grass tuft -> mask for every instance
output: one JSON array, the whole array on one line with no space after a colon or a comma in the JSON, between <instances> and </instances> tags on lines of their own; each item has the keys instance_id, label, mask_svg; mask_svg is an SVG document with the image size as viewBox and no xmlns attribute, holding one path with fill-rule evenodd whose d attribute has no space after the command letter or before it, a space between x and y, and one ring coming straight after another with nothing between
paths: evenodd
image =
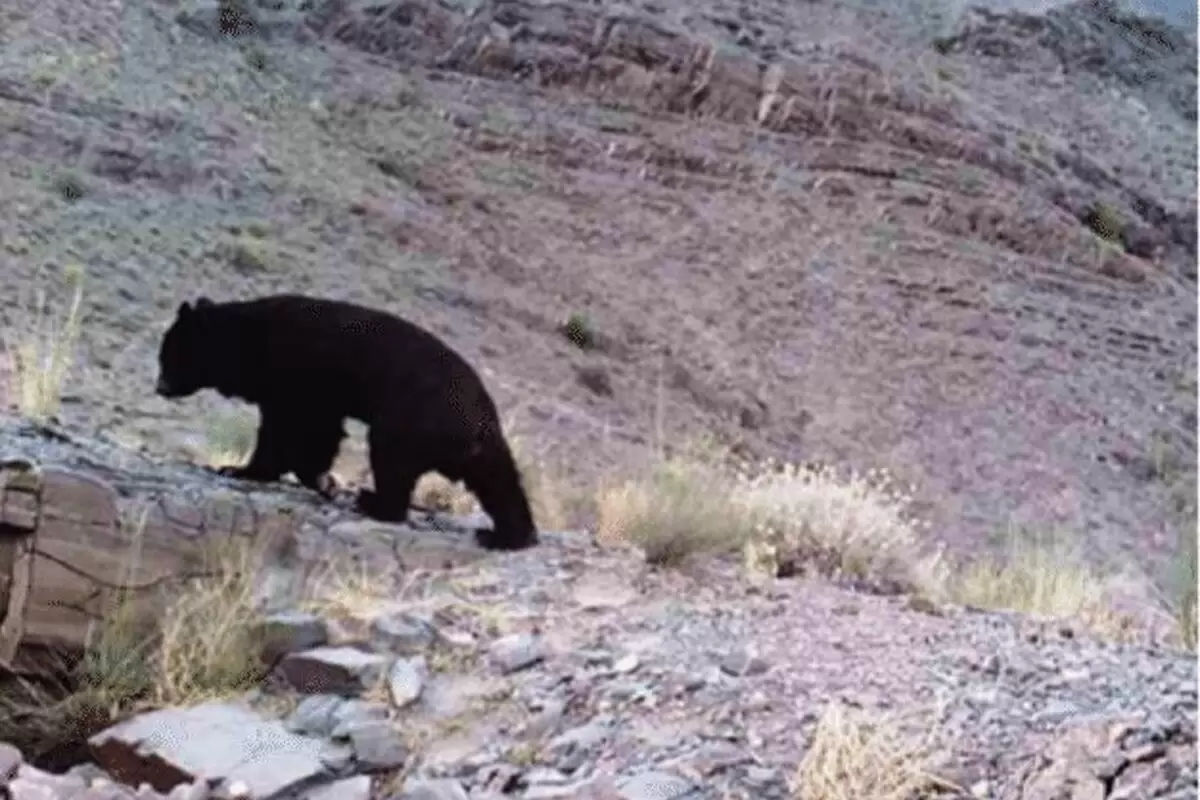
<instances>
[{"instance_id":1,"label":"grass tuft","mask_svg":"<svg viewBox=\"0 0 1200 800\"><path fill-rule=\"evenodd\" d=\"M770 461L756 472L744 471L739 477L735 500L754 525L755 535L749 539L745 551L748 566L782 576L806 568L829 577L847 577L883 588L915 589L921 581L917 568L923 550L922 523L910 513L912 495L897 488L886 469L843 477L830 467L777 466Z\"/></svg>"},{"instance_id":2,"label":"grass tuft","mask_svg":"<svg viewBox=\"0 0 1200 800\"><path fill-rule=\"evenodd\" d=\"M813 740L794 777L793 796L798 800L909 800L916 797L925 797L938 788L950 788L948 783L933 772L934 737L932 726L925 726L926 734L918 738L905 733L897 717L850 708L838 702L827 707L817 725Z\"/></svg>"},{"instance_id":3,"label":"grass tuft","mask_svg":"<svg viewBox=\"0 0 1200 800\"><path fill-rule=\"evenodd\" d=\"M1009 610L1050 618L1077 621L1097 635L1117 641L1129 638L1134 624L1131 618L1115 609L1110 596L1111 579L1086 564L1078 551L1058 539L1026 535L1015 529L1008 531L1005 551L1001 557L985 559L940 570L939 590L952 602L980 608Z\"/></svg>"},{"instance_id":4,"label":"grass tuft","mask_svg":"<svg viewBox=\"0 0 1200 800\"><path fill-rule=\"evenodd\" d=\"M199 450L196 455L203 464L215 468L225 466L239 466L246 463L254 450L257 438L257 420L254 414L239 409L217 414L209 422Z\"/></svg>"},{"instance_id":5,"label":"grass tuft","mask_svg":"<svg viewBox=\"0 0 1200 800\"><path fill-rule=\"evenodd\" d=\"M664 566L678 565L695 553L736 550L754 531L754 520L734 503L733 486L728 476L717 468L681 458L667 457L652 466L644 475L601 488L597 501L597 536L604 543L626 542L642 549L648 562Z\"/></svg>"},{"instance_id":6,"label":"grass tuft","mask_svg":"<svg viewBox=\"0 0 1200 800\"><path fill-rule=\"evenodd\" d=\"M80 266L66 269L66 280L71 292L70 302L62 320L56 320L47 307L46 292L38 290L33 308L28 310L26 318L15 325L16 331L5 336L4 345L12 363L15 405L22 415L43 424L53 419L61 406L62 391L66 376L72 364L82 322L84 272Z\"/></svg>"}]
</instances>

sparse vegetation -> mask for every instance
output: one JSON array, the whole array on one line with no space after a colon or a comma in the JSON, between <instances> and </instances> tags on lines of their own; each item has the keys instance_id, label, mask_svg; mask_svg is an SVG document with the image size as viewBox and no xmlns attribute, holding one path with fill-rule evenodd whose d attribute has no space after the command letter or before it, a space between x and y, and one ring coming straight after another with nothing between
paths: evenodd
<instances>
[{"instance_id":1,"label":"sparse vegetation","mask_svg":"<svg viewBox=\"0 0 1200 800\"><path fill-rule=\"evenodd\" d=\"M205 433L198 456L201 463L211 467L232 466L240 466L248 460L255 446L257 434L257 419L255 414L246 410L238 409L215 415L210 421Z\"/></svg>"},{"instance_id":2,"label":"sparse vegetation","mask_svg":"<svg viewBox=\"0 0 1200 800\"><path fill-rule=\"evenodd\" d=\"M1182 645L1191 650L1196 650L1198 634L1197 627L1197 592L1200 581L1200 571L1197 564L1197 540L1195 524L1181 533L1180 553L1174 577L1176 593L1172 609L1176 620Z\"/></svg>"},{"instance_id":3,"label":"sparse vegetation","mask_svg":"<svg viewBox=\"0 0 1200 800\"><path fill-rule=\"evenodd\" d=\"M586 350L594 348L596 344L596 336L590 320L587 316L581 313L572 313L564 322L561 329L564 336L573 344L581 349Z\"/></svg>"},{"instance_id":4,"label":"sparse vegetation","mask_svg":"<svg viewBox=\"0 0 1200 800\"><path fill-rule=\"evenodd\" d=\"M75 347L81 330L84 290L84 273L82 267L72 266L65 271L66 282L71 292L70 301L62 320L55 320L47 308L47 294L41 289L36 292L33 307L5 333L4 345L11 362L15 405L21 414L39 423L44 423L54 418L60 406L64 381L73 363Z\"/></svg>"},{"instance_id":5,"label":"sparse vegetation","mask_svg":"<svg viewBox=\"0 0 1200 800\"><path fill-rule=\"evenodd\" d=\"M808 567L822 574L849 577L880 587L915 589L922 580L917 569L925 549L921 539L922 523L910 514L911 494L897 490L888 471L853 472L843 478L829 467L799 467L788 463L779 467L770 462L756 473L742 472L735 500L754 523L755 535L746 544L747 565L766 569L772 574L785 574Z\"/></svg>"},{"instance_id":6,"label":"sparse vegetation","mask_svg":"<svg viewBox=\"0 0 1200 800\"><path fill-rule=\"evenodd\" d=\"M229 246L228 258L231 265L239 272L243 274L254 274L264 272L269 269L266 251L261 241L244 236L240 236Z\"/></svg>"},{"instance_id":7,"label":"sparse vegetation","mask_svg":"<svg viewBox=\"0 0 1200 800\"><path fill-rule=\"evenodd\" d=\"M952 602L988 609L1007 609L1051 618L1076 620L1098 635L1120 640L1129 636L1133 622L1128 616L1117 612L1109 600L1109 578L1087 565L1078 552L1059 538L1028 535L1017 529L1007 531L1005 553L998 559L984 559L942 571L939 587Z\"/></svg>"},{"instance_id":8,"label":"sparse vegetation","mask_svg":"<svg viewBox=\"0 0 1200 800\"><path fill-rule=\"evenodd\" d=\"M931 790L953 786L949 782L937 776L934 770L935 725L927 723L921 725L924 734L917 736L905 731L899 718L893 715L851 708L836 702L827 707L819 720L811 745L805 754L793 781L793 796L798 800L909 800L914 797L926 797Z\"/></svg>"},{"instance_id":9,"label":"sparse vegetation","mask_svg":"<svg viewBox=\"0 0 1200 800\"><path fill-rule=\"evenodd\" d=\"M694 553L736 550L755 532L755 519L735 504L734 485L730 477L717 468L680 457L667 457L656 463L640 476L602 487L597 498L597 536L603 542L628 542L641 548L650 563L666 566L677 565Z\"/></svg>"},{"instance_id":10,"label":"sparse vegetation","mask_svg":"<svg viewBox=\"0 0 1200 800\"><path fill-rule=\"evenodd\" d=\"M1096 202L1086 213L1084 221L1096 234L1106 241L1115 242L1120 242L1124 236L1127 223L1123 215L1115 207L1103 202Z\"/></svg>"},{"instance_id":11,"label":"sparse vegetation","mask_svg":"<svg viewBox=\"0 0 1200 800\"><path fill-rule=\"evenodd\" d=\"M55 176L53 184L55 190L65 202L72 203L81 199L87 194L87 188L81 175L74 170L62 170Z\"/></svg>"},{"instance_id":12,"label":"sparse vegetation","mask_svg":"<svg viewBox=\"0 0 1200 800\"><path fill-rule=\"evenodd\" d=\"M256 46L250 46L244 52L246 62L253 70L261 72L266 70L269 62L266 52L260 47Z\"/></svg>"},{"instance_id":13,"label":"sparse vegetation","mask_svg":"<svg viewBox=\"0 0 1200 800\"><path fill-rule=\"evenodd\" d=\"M431 472L420 477L414 492L414 499L416 503L426 508L453 514L468 514L475 510L479 504L461 481L451 481L439 473Z\"/></svg>"},{"instance_id":14,"label":"sparse vegetation","mask_svg":"<svg viewBox=\"0 0 1200 800\"><path fill-rule=\"evenodd\" d=\"M733 473L721 467L678 457L665 458L642 479L628 480L603 488L598 499L598 536L603 540L624 540L641 546L650 562L676 564L693 552L742 550L750 573L782 578L803 571L854 578L878 586L913 588L921 581L921 524L906 514L911 496L893 490L886 472L840 477L831 469L777 465L772 461Z\"/></svg>"}]
</instances>

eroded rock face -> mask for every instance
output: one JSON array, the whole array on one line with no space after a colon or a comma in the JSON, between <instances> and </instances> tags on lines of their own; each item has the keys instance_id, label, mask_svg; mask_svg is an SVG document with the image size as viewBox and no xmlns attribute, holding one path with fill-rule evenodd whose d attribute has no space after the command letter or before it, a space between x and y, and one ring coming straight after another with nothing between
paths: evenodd
<instances>
[{"instance_id":1,"label":"eroded rock face","mask_svg":"<svg viewBox=\"0 0 1200 800\"><path fill-rule=\"evenodd\" d=\"M1194 725L1178 720L1169 720L1130 715L1097 719L1072 725L1027 767L1027 772L1002 795L1019 800L1057 800L1064 797L1112 800L1194 796L1197 788L1196 763L1196 734Z\"/></svg>"},{"instance_id":2,"label":"eroded rock face","mask_svg":"<svg viewBox=\"0 0 1200 800\"><path fill-rule=\"evenodd\" d=\"M485 555L459 521L442 515L427 520L414 513L413 525L388 525L362 519L315 494L284 485L249 487L189 464L161 463L67 431L45 432L0 418L0 618L0 664L11 665L19 654L35 648L59 647L75 653L81 649L91 620L102 617L116 587L144 587L133 593L138 615L149 622L160 612L164 593L207 568L205 559L227 541L255 549L262 562L258 599L267 607L286 607L302 590L311 572L339 558L354 558L401 569L417 567L437 568L466 563ZM321 620L295 613L284 617L267 617L262 632L264 661L273 663L287 654L323 643L328 635ZM43 667L25 661L18 668L35 673Z\"/></svg>"}]
</instances>

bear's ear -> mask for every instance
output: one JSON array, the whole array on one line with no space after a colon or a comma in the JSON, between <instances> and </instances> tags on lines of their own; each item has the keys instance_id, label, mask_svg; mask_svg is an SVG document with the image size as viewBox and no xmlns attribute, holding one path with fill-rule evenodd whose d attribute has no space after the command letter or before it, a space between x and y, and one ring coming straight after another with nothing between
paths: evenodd
<instances>
[{"instance_id":1,"label":"bear's ear","mask_svg":"<svg viewBox=\"0 0 1200 800\"><path fill-rule=\"evenodd\" d=\"M213 307L215 304L212 300L205 296L201 296L196 300L195 309L198 310Z\"/></svg>"},{"instance_id":2,"label":"bear's ear","mask_svg":"<svg viewBox=\"0 0 1200 800\"><path fill-rule=\"evenodd\" d=\"M181 319L186 317L193 310L191 304L187 301L183 301L177 308L177 317Z\"/></svg>"}]
</instances>

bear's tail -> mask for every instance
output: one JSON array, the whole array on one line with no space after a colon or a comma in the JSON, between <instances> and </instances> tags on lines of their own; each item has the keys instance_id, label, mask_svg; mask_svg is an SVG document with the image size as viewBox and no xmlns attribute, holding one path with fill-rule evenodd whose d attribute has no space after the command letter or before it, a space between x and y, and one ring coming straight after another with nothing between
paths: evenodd
<instances>
[{"instance_id":1,"label":"bear's tail","mask_svg":"<svg viewBox=\"0 0 1200 800\"><path fill-rule=\"evenodd\" d=\"M492 520L494 527L489 531L481 531L478 536L479 543L488 549L519 550L538 544L538 536L529 501L521 479L520 472L510 447L500 431L492 431L479 444L475 458L471 459L470 473L464 481Z\"/></svg>"}]
</instances>

